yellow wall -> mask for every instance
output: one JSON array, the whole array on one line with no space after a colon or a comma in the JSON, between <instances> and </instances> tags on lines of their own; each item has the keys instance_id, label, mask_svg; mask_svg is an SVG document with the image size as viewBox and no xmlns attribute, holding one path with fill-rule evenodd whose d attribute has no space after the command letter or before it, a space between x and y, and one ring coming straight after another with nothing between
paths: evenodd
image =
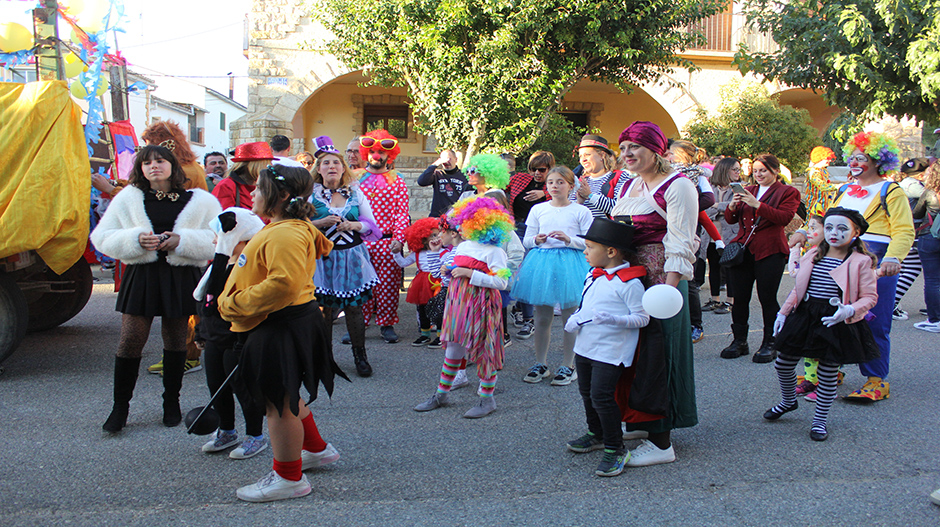
<instances>
[{"instance_id":1,"label":"yellow wall","mask_svg":"<svg viewBox=\"0 0 940 527\"><path fill-rule=\"evenodd\" d=\"M614 146L621 132L634 121L639 120L650 121L660 126L666 136L675 138L679 137L678 129L673 120L665 109L643 90L636 88L630 94L622 93L611 87L610 91L582 90L574 89L564 98L567 103L583 102L588 103L604 103L604 109L599 118L600 135L606 138Z\"/></svg>"}]
</instances>

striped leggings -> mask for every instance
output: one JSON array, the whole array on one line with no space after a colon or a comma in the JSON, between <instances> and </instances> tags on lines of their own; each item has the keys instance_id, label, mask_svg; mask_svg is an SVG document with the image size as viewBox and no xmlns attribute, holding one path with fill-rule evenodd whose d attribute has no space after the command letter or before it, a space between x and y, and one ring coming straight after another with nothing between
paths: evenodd
<instances>
[{"instance_id":1,"label":"striped leggings","mask_svg":"<svg viewBox=\"0 0 940 527\"><path fill-rule=\"evenodd\" d=\"M902 298L913 284L922 271L922 263L917 248L916 241L910 251L903 261L899 272L896 290L894 308L897 309Z\"/></svg>"},{"instance_id":2,"label":"striped leggings","mask_svg":"<svg viewBox=\"0 0 940 527\"><path fill-rule=\"evenodd\" d=\"M836 389L839 364L820 360L817 369L817 376L819 381L816 391L817 396L815 412L811 427L814 432L827 433L827 423L829 412L836 395ZM796 403L796 396L795 392L797 376L796 375L795 368L802 358L780 354L774 363L781 389L781 403L774 409L779 413L793 407Z\"/></svg>"}]
</instances>

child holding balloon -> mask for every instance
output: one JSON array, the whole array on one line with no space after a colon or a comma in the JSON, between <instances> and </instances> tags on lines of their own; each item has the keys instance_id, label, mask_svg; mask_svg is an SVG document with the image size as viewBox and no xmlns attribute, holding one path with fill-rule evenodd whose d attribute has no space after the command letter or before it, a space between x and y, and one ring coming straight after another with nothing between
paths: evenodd
<instances>
[{"instance_id":1,"label":"child holding balloon","mask_svg":"<svg viewBox=\"0 0 940 527\"><path fill-rule=\"evenodd\" d=\"M632 365L639 340L639 329L647 325L650 317L644 310L642 303L645 288L642 279L646 274L646 268L636 264L637 256L632 241L635 227L603 218L596 218L585 235L578 235L585 240L584 253L593 270L586 280L580 307L567 320L564 331L577 335L574 348L579 388L585 410L588 432L580 438L567 442L567 449L581 454L604 448L604 455L595 472L598 476L609 477L619 475L630 455L624 448L621 426L621 413L615 398L616 387L624 370Z\"/></svg>"}]
</instances>

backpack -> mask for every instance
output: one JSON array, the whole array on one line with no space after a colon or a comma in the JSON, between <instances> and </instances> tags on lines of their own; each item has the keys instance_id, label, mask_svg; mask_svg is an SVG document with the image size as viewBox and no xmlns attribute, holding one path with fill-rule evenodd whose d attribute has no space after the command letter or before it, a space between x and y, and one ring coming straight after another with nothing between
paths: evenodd
<instances>
[{"instance_id":1,"label":"backpack","mask_svg":"<svg viewBox=\"0 0 940 527\"><path fill-rule=\"evenodd\" d=\"M887 195L895 188L900 189L901 187L896 183L892 181L884 181L880 191L880 205L887 217L890 217L890 212L887 203ZM851 184L847 183L840 187L833 202L837 201L839 198Z\"/></svg>"}]
</instances>

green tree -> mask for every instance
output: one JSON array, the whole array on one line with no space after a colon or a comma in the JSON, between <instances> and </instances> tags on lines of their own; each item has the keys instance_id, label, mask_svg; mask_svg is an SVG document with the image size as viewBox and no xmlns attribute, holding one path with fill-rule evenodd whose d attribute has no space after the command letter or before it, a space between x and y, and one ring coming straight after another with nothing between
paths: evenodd
<instances>
[{"instance_id":1,"label":"green tree","mask_svg":"<svg viewBox=\"0 0 940 527\"><path fill-rule=\"evenodd\" d=\"M769 33L780 47L774 52L751 52L745 48L736 54L735 63L743 73L754 72L767 78L821 93L829 103L846 109L860 120L880 118L884 113L900 118L906 115L920 119L937 120L940 96L940 0L860 0L849 2L838 0L748 0L744 8L749 21L761 31Z\"/></svg>"},{"instance_id":2,"label":"green tree","mask_svg":"<svg viewBox=\"0 0 940 527\"><path fill-rule=\"evenodd\" d=\"M628 91L632 85L659 81L676 66L692 70L695 65L675 54L697 42L700 36L686 30L691 24L717 11L717 0L438 0L315 0L310 14L335 35L326 48L351 68L363 68L374 85L407 87L419 131L435 134L441 146L466 150L467 157L480 150L520 152L533 143L552 118L566 93L582 78L610 83Z\"/></svg>"},{"instance_id":3,"label":"green tree","mask_svg":"<svg viewBox=\"0 0 940 527\"><path fill-rule=\"evenodd\" d=\"M778 104L776 98L769 96L766 87L754 83L740 82L721 87L721 104L714 116L701 109L687 127L686 132L688 139L711 154L743 158L766 152L773 154L784 164L795 171L806 165L811 148L819 144L816 129L810 125L811 121L808 111Z\"/></svg>"}]
</instances>

